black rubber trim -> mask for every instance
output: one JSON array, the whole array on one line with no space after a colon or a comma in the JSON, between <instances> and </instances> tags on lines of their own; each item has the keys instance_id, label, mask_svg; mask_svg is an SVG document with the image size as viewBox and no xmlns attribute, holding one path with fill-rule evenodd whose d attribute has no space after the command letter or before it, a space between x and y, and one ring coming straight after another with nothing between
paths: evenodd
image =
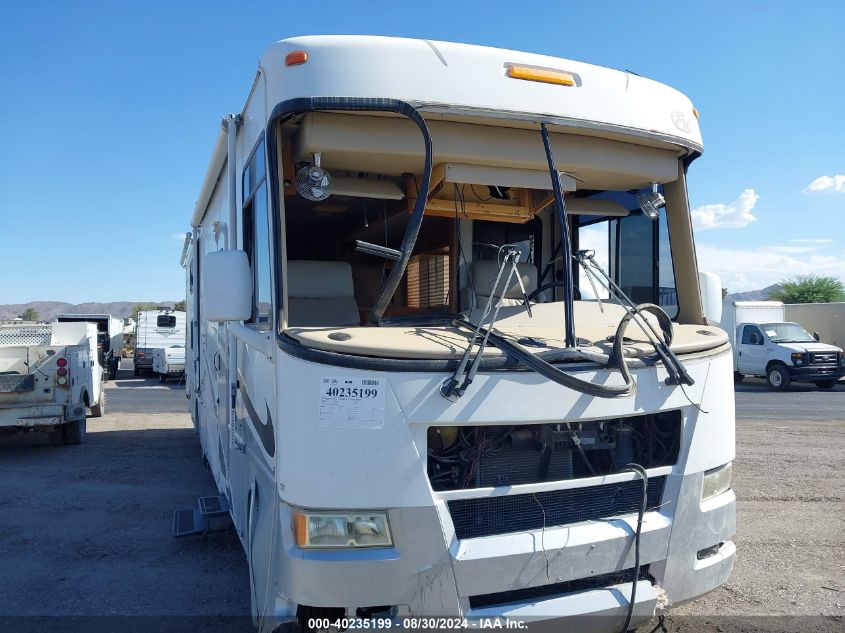
<instances>
[{"instance_id":1,"label":"black rubber trim","mask_svg":"<svg viewBox=\"0 0 845 633\"><path fill-rule=\"evenodd\" d=\"M337 97L303 97L280 102L272 111L268 125L268 152L272 174L278 174L277 150L275 140L277 126L290 116L300 113L322 111L392 112L409 118L420 130L424 141L425 159L420 190L428 193L433 163L433 156L431 136L424 118L411 104L400 100L384 98ZM417 239L427 201L427 196L418 196L399 249L402 254L401 258L395 263L370 312L370 322L379 326L382 317L401 281ZM274 208L274 223L278 224L280 199L278 178L270 178ZM280 252L280 227L276 226L274 231L277 241L276 252ZM282 296L277 282L277 297Z\"/></svg>"}]
</instances>

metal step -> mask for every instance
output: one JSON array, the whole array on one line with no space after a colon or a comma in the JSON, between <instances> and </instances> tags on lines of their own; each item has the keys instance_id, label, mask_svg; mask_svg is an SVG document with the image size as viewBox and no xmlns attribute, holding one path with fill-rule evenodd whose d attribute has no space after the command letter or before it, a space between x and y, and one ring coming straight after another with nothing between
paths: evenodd
<instances>
[{"instance_id":1,"label":"metal step","mask_svg":"<svg viewBox=\"0 0 845 633\"><path fill-rule=\"evenodd\" d=\"M207 533L209 526L208 521L197 508L192 510L179 510L174 512L173 523L173 537L180 537Z\"/></svg>"},{"instance_id":2,"label":"metal step","mask_svg":"<svg viewBox=\"0 0 845 633\"><path fill-rule=\"evenodd\" d=\"M228 499L224 496L207 496L198 498L198 503L199 513L206 519L222 517L228 516L229 512L229 504Z\"/></svg>"}]
</instances>

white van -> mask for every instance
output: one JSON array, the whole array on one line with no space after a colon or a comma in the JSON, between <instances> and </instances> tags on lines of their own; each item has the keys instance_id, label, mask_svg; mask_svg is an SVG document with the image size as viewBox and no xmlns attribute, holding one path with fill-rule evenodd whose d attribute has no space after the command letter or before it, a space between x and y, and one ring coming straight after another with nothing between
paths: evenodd
<instances>
[{"instance_id":1,"label":"white van","mask_svg":"<svg viewBox=\"0 0 845 633\"><path fill-rule=\"evenodd\" d=\"M811 382L821 389L832 389L845 374L845 357L842 348L819 342L799 324L785 321L783 303L775 301L738 302L728 301L723 308L722 326L733 339L735 380L740 381L746 376L764 376L772 389L785 390L794 382Z\"/></svg>"},{"instance_id":2,"label":"white van","mask_svg":"<svg viewBox=\"0 0 845 633\"><path fill-rule=\"evenodd\" d=\"M437 615L459 624L494 618L549 621L571 616L589 630L629 630L662 609L694 599L726 582L735 559L735 497L730 485L734 445L732 361L727 335L713 324L722 305L702 301L720 290L699 284L686 183L689 164L703 151L696 112L688 98L669 87L633 74L573 61L508 50L411 39L333 36L277 41L262 58L243 112L225 118L195 209L184 253L189 321L187 365L191 413L220 494L174 515L175 535L200 533L229 516L247 554L253 615L262 632L296 620L305 630L346 629L349 618L426 629Z\"/></svg>"}]
</instances>

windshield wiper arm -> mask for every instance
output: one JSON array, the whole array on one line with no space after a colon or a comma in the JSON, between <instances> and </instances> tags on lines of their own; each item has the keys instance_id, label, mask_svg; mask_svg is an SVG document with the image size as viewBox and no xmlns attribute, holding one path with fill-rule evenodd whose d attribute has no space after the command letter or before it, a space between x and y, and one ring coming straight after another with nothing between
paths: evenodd
<instances>
[{"instance_id":1,"label":"windshield wiper arm","mask_svg":"<svg viewBox=\"0 0 845 633\"><path fill-rule=\"evenodd\" d=\"M520 252L512 247L507 249L499 269L483 312L458 366L450 379L443 383L440 390L442 395L449 400L454 401L461 397L472 382L477 372L479 366L492 329L495 323L505 295L510 285L514 272L519 276L516 266ZM488 326L484 331L484 335L472 364L467 372L470 354L482 329L482 324L491 311L493 300L497 301L495 310ZM499 293L499 285L505 269L510 267L504 287Z\"/></svg>"}]
</instances>

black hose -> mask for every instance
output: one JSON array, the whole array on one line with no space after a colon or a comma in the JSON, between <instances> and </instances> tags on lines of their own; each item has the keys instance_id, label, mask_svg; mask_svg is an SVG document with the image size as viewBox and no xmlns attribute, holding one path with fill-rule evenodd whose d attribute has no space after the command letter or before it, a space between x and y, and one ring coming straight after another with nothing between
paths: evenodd
<instances>
[{"instance_id":1,"label":"black hose","mask_svg":"<svg viewBox=\"0 0 845 633\"><path fill-rule=\"evenodd\" d=\"M381 320L403 277L420 229L427 201L433 164L433 155L431 135L424 119L418 110L409 103L397 99L350 97L299 97L282 102L275 106L271 114L267 134L270 150L269 154L271 173L278 173L277 154L275 150L276 127L287 117L304 112L335 111L376 112L391 112L405 116L417 126L423 138L425 156L421 183L418 196L400 245L401 257L393 266L371 309L370 322L376 325L381 325ZM274 199L279 201L278 190L278 178L271 179ZM282 233L274 226L277 235ZM274 216L281 216L274 212Z\"/></svg>"},{"instance_id":2,"label":"black hose","mask_svg":"<svg viewBox=\"0 0 845 633\"><path fill-rule=\"evenodd\" d=\"M626 618L623 625L620 629L620 633L627 633L633 614L635 603L637 584L639 580L641 562L640 561L640 545L643 520L648 501L648 475L644 468L638 464L630 463L625 465L621 472L629 471L637 473L640 477L642 481L642 498L638 513L637 528L636 526L634 549L635 547L635 563L631 588L630 597Z\"/></svg>"},{"instance_id":3,"label":"black hose","mask_svg":"<svg viewBox=\"0 0 845 633\"><path fill-rule=\"evenodd\" d=\"M496 347L515 360L543 376L556 383L582 393L598 397L609 398L632 395L635 391L635 382L625 360L623 347L624 333L631 319L623 319L617 328L614 339L613 352L608 361L608 368L612 368L610 363L615 363L615 368L619 370L623 378L624 384L611 386L597 384L577 378L554 366L517 344L490 330L489 337ZM476 325L471 322L463 319L456 319L455 324L475 331ZM488 330L482 326L479 331L487 336Z\"/></svg>"}]
</instances>

